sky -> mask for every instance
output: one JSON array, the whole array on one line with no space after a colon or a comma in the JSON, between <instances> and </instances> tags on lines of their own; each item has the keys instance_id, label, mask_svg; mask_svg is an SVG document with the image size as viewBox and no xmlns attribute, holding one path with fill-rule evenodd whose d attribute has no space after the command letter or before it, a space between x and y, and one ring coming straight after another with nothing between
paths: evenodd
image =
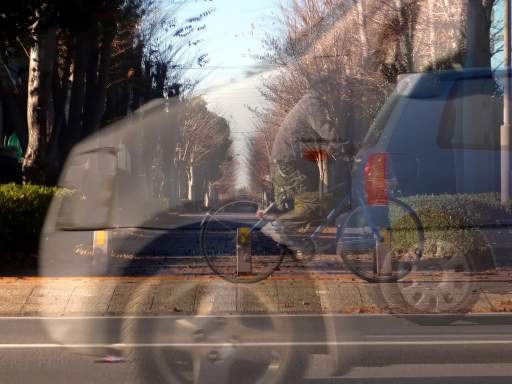
<instances>
[{"instance_id":1,"label":"sky","mask_svg":"<svg viewBox=\"0 0 512 384\"><path fill-rule=\"evenodd\" d=\"M203 79L195 92L204 96L210 109L229 120L233 142L233 151L241 164L239 171L239 186L248 184L247 173L242 160L246 152L245 140L254 132L254 117L247 107L259 108L265 104L258 90L263 78L272 75L272 66L262 72L259 61L253 56L264 53L263 41L267 34L275 34L279 29L280 0L259 0L255 1L227 0L189 0L182 3L179 13L181 19L196 15L210 8L215 8L214 12L205 19L206 29L197 35L204 40L201 47L208 55L210 60L204 69L193 67L187 73L187 77Z\"/></svg>"},{"instance_id":2,"label":"sky","mask_svg":"<svg viewBox=\"0 0 512 384\"><path fill-rule=\"evenodd\" d=\"M193 74L194 70L190 71L189 76L206 76L200 86L201 89L217 86L243 78L247 72L251 71L258 63L253 54L261 54L263 50L263 40L268 33L272 33L277 30L280 0L260 0L254 1L226 0L186 0L179 12L181 18L197 15L207 9L214 8L214 12L205 19L206 29L198 33L198 37L204 39L202 48L209 56L210 60L206 70L196 70L201 73Z\"/></svg>"}]
</instances>

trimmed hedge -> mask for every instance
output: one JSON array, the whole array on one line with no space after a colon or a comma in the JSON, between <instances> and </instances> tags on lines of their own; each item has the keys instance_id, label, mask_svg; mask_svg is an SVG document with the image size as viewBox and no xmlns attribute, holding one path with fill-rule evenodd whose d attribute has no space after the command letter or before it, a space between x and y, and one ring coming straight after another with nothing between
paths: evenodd
<instances>
[{"instance_id":1,"label":"trimmed hedge","mask_svg":"<svg viewBox=\"0 0 512 384\"><path fill-rule=\"evenodd\" d=\"M1 255L10 257L29 254L36 254L38 250L40 232L42 228L48 208L52 199L56 194L63 193L64 190L56 187L47 187L36 185L23 185L11 183L9 184L0 184L0 239Z\"/></svg>"},{"instance_id":2,"label":"trimmed hedge","mask_svg":"<svg viewBox=\"0 0 512 384\"><path fill-rule=\"evenodd\" d=\"M488 256L487 245L479 227L486 225L494 225L506 220L512 220L512 204L505 208L500 204L499 195L495 193L484 194L425 195L400 198L417 213L424 227L426 240L424 257L428 258L443 257L458 255L483 255ZM71 193L72 192L56 187L47 187L35 185L12 184L0 184L0 256L14 256L30 254L37 254L40 232L43 225L46 213L52 199L55 195ZM406 249L414 242L415 238L412 220L400 220L400 214L396 215L399 220L393 220L393 213L391 213L394 231L393 242L395 247ZM397 235L397 229L404 229L401 235Z\"/></svg>"},{"instance_id":3,"label":"trimmed hedge","mask_svg":"<svg viewBox=\"0 0 512 384\"><path fill-rule=\"evenodd\" d=\"M483 193L485 194L429 195L414 196L401 199L417 213L424 227L426 240L424 254L425 258L440 257L449 257L459 255L470 255L476 260L481 256L487 258L489 254L486 241L480 230L483 226L495 225L506 220L512 220L512 212L510 204L506 207L501 206L499 195L495 193Z\"/></svg>"}]
</instances>

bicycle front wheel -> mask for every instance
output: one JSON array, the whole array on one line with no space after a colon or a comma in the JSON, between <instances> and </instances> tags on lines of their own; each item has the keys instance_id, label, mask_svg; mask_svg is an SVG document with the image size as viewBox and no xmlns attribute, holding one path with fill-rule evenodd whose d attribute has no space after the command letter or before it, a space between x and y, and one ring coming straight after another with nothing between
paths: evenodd
<instances>
[{"instance_id":1,"label":"bicycle front wheel","mask_svg":"<svg viewBox=\"0 0 512 384\"><path fill-rule=\"evenodd\" d=\"M241 200L229 203L210 213L203 223L201 235L201 248L204 256L209 266L214 273L226 280L235 283L252 283L260 281L268 277L278 269L285 255L284 249L270 238L262 233L261 228L269 222L257 217L258 203L251 201Z\"/></svg>"},{"instance_id":2,"label":"bicycle front wheel","mask_svg":"<svg viewBox=\"0 0 512 384\"><path fill-rule=\"evenodd\" d=\"M394 282L406 276L413 268L415 264L422 256L425 238L422 225L416 213L406 204L396 199L389 199L387 204L371 206L361 206L355 209L349 214L342 227L338 239L338 252L341 256L347 269L362 279L369 282Z\"/></svg>"}]
</instances>

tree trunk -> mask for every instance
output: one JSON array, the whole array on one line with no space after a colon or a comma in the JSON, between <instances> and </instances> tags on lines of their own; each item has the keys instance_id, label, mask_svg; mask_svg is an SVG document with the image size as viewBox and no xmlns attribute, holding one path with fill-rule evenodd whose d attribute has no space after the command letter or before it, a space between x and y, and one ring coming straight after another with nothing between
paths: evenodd
<instances>
[{"instance_id":1,"label":"tree trunk","mask_svg":"<svg viewBox=\"0 0 512 384\"><path fill-rule=\"evenodd\" d=\"M151 97L151 87L152 81L151 70L151 66L152 64L150 59L149 58L144 60L144 66L143 87L143 103L150 101Z\"/></svg>"},{"instance_id":2,"label":"tree trunk","mask_svg":"<svg viewBox=\"0 0 512 384\"><path fill-rule=\"evenodd\" d=\"M114 26L110 26L104 33L100 54L101 54L98 71L97 92L97 108L96 106L92 129L95 131L100 128L101 119L105 111L106 98L112 58L112 46L115 33Z\"/></svg>"},{"instance_id":3,"label":"tree trunk","mask_svg":"<svg viewBox=\"0 0 512 384\"><path fill-rule=\"evenodd\" d=\"M177 188L177 181L178 183L175 161L177 142L179 134L178 130L175 124L174 124L161 132L161 143L164 149L162 156L162 167L164 175L164 190L166 194L166 197L170 198L173 203L178 198ZM171 110L175 104L171 104L170 106Z\"/></svg>"},{"instance_id":4,"label":"tree trunk","mask_svg":"<svg viewBox=\"0 0 512 384\"><path fill-rule=\"evenodd\" d=\"M197 168L193 165L189 165L188 172L187 170L188 178L188 190L187 197L190 201L194 202L195 198L195 187L196 189L195 181L196 183L195 176L196 171L195 168Z\"/></svg>"},{"instance_id":5,"label":"tree trunk","mask_svg":"<svg viewBox=\"0 0 512 384\"><path fill-rule=\"evenodd\" d=\"M326 156L320 155L317 161L317 165L319 172L319 198L323 198L328 189L329 184L328 175L328 159Z\"/></svg>"},{"instance_id":6,"label":"tree trunk","mask_svg":"<svg viewBox=\"0 0 512 384\"><path fill-rule=\"evenodd\" d=\"M154 77L155 87L153 96L156 98L160 98L163 97L165 84L166 83L167 75L167 64L162 62L157 62L156 65L156 69Z\"/></svg>"},{"instance_id":7,"label":"tree trunk","mask_svg":"<svg viewBox=\"0 0 512 384\"><path fill-rule=\"evenodd\" d=\"M115 119L118 114L120 108L119 107L120 101L121 103L120 96L121 93L118 86L112 86L107 90L106 94L106 98L105 109L102 120L102 124L107 124Z\"/></svg>"},{"instance_id":8,"label":"tree trunk","mask_svg":"<svg viewBox=\"0 0 512 384\"><path fill-rule=\"evenodd\" d=\"M92 132L89 131L90 123L88 123L92 120L92 116L96 103L98 68L99 55L98 38L98 26L94 25L89 32L89 40L90 44L86 74L85 97L82 125L82 130L80 138L81 139L87 136Z\"/></svg>"},{"instance_id":9,"label":"tree trunk","mask_svg":"<svg viewBox=\"0 0 512 384\"><path fill-rule=\"evenodd\" d=\"M359 39L361 44L362 56L362 64L365 65L368 54L368 40L366 30L366 18L365 11L364 0L352 0L356 3L357 9L358 21Z\"/></svg>"},{"instance_id":10,"label":"tree trunk","mask_svg":"<svg viewBox=\"0 0 512 384\"><path fill-rule=\"evenodd\" d=\"M105 104L108 81L112 56L112 45L115 34L114 26L112 26L105 28L101 44L99 64L97 68L97 77L95 83L93 94L93 99L88 100L88 108L86 118L86 134L90 134L98 130L100 126L101 119L105 110Z\"/></svg>"},{"instance_id":11,"label":"tree trunk","mask_svg":"<svg viewBox=\"0 0 512 384\"><path fill-rule=\"evenodd\" d=\"M27 117L29 137L28 146L23 163L23 179L25 183L46 183L46 169L45 165L47 153L47 140L48 128L47 124L48 106L52 86L53 70L56 52L56 29L53 27L46 27L44 18L40 17L39 21L33 26L33 36L34 42L30 52L27 109Z\"/></svg>"},{"instance_id":12,"label":"tree trunk","mask_svg":"<svg viewBox=\"0 0 512 384\"><path fill-rule=\"evenodd\" d=\"M132 83L132 91L131 104L130 109L133 111L137 109L142 104L141 100L142 96L142 92L141 88L143 83L142 67L143 53L143 44L139 41L134 49L134 61L136 64L135 68L135 73Z\"/></svg>"},{"instance_id":13,"label":"tree trunk","mask_svg":"<svg viewBox=\"0 0 512 384\"><path fill-rule=\"evenodd\" d=\"M68 94L70 83L71 53L69 43L68 49L60 69L57 60L54 66L53 91L54 120L49 139L48 151L49 163L50 166L49 171L51 177L50 184L55 184L62 167L65 156L62 152L62 135L65 131L66 119L66 108L68 101Z\"/></svg>"},{"instance_id":14,"label":"tree trunk","mask_svg":"<svg viewBox=\"0 0 512 384\"><path fill-rule=\"evenodd\" d=\"M79 141L83 134L83 116L85 101L85 96L86 88L85 81L88 62L91 45L95 41L91 41L91 37L89 33L82 31L77 35L75 47L73 66L73 81L71 89L68 123L68 129L65 136L64 145L64 150L67 154L75 144Z\"/></svg>"},{"instance_id":15,"label":"tree trunk","mask_svg":"<svg viewBox=\"0 0 512 384\"><path fill-rule=\"evenodd\" d=\"M434 3L433 5L434 0L427 0L428 11L429 33L429 39L430 57L431 63L434 69L436 69L437 54L436 49L437 44L436 39L436 32L434 23L435 19L434 14Z\"/></svg>"},{"instance_id":16,"label":"tree trunk","mask_svg":"<svg viewBox=\"0 0 512 384\"><path fill-rule=\"evenodd\" d=\"M465 54L465 67L490 67L491 63L491 53L490 32L492 16L492 7L495 1L485 0L468 0L466 4L466 31Z\"/></svg>"},{"instance_id":17,"label":"tree trunk","mask_svg":"<svg viewBox=\"0 0 512 384\"><path fill-rule=\"evenodd\" d=\"M412 73L414 70L414 46L413 48L416 19L416 14L415 3L409 3L406 8L404 5L401 10L402 15L401 17L404 23L404 47L406 63L407 72Z\"/></svg>"},{"instance_id":18,"label":"tree trunk","mask_svg":"<svg viewBox=\"0 0 512 384\"><path fill-rule=\"evenodd\" d=\"M401 35L397 37L397 53L399 66L401 70L409 73L414 71L413 54L413 37L415 26L415 14L414 3L405 3L401 0L395 0L395 5L397 9L400 27Z\"/></svg>"}]
</instances>

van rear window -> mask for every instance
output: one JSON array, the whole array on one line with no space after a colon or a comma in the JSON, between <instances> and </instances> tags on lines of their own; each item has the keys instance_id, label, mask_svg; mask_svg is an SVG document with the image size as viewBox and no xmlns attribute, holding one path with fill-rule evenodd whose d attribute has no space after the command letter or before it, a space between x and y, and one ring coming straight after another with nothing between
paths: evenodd
<instances>
[{"instance_id":1,"label":"van rear window","mask_svg":"<svg viewBox=\"0 0 512 384\"><path fill-rule=\"evenodd\" d=\"M442 116L437 138L439 146L445 148L494 150L500 148L500 127L503 121L503 103L502 90L495 78L485 78L465 79L456 81L451 90Z\"/></svg>"}]
</instances>

